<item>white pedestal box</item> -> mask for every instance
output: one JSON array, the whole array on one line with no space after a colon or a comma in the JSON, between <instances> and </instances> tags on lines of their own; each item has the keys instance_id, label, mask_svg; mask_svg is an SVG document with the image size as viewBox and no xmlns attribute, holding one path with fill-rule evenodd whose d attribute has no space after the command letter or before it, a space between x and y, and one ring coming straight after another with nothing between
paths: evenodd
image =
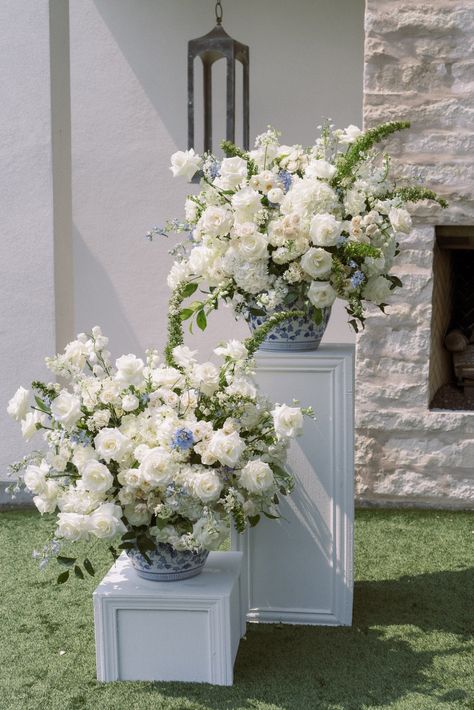
<instances>
[{"instance_id":1,"label":"white pedestal box","mask_svg":"<svg viewBox=\"0 0 474 710\"><path fill-rule=\"evenodd\" d=\"M243 536L233 535L233 548L245 552L241 578L242 598L248 621L327 625L350 625L352 617L353 573L353 368L354 347L345 345L322 346L315 352L299 353L261 352L257 358L257 379L262 390L276 403L292 403L293 398L299 400L300 406L313 406L317 421L306 419L303 435L289 452L289 466L296 480L295 488L289 498L282 498L280 508L282 517L279 521L265 519Z\"/></svg>"},{"instance_id":2,"label":"white pedestal box","mask_svg":"<svg viewBox=\"0 0 474 710\"><path fill-rule=\"evenodd\" d=\"M158 582L141 579L135 573L124 552L93 593L96 646L97 676L99 681L135 680L205 682L220 685L233 685L233 667L240 639L245 632L245 620L241 613L239 582L242 554L238 552L211 552L202 574L193 578L176 582Z\"/></svg>"}]
</instances>

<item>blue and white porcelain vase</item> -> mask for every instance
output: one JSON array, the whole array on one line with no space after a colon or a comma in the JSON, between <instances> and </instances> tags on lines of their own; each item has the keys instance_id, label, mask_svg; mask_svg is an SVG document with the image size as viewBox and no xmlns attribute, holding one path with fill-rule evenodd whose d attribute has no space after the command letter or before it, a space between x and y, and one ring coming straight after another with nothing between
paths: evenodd
<instances>
[{"instance_id":1,"label":"blue and white porcelain vase","mask_svg":"<svg viewBox=\"0 0 474 710\"><path fill-rule=\"evenodd\" d=\"M208 550L197 552L176 550L170 544L157 542L155 551L147 552L150 562L135 548L126 552L138 576L144 579L162 582L177 581L187 579L199 575L202 571L209 554Z\"/></svg>"},{"instance_id":2,"label":"blue and white porcelain vase","mask_svg":"<svg viewBox=\"0 0 474 710\"><path fill-rule=\"evenodd\" d=\"M296 302L290 306L279 306L273 311L260 315L255 315L248 311L245 316L252 332L264 323L273 313L285 310L305 310L305 316L286 320L281 323L271 331L260 347L260 350L273 351L310 351L317 350L327 326L331 311L331 307L322 308L322 321L318 325L314 319L314 306L308 306L302 302Z\"/></svg>"}]
</instances>

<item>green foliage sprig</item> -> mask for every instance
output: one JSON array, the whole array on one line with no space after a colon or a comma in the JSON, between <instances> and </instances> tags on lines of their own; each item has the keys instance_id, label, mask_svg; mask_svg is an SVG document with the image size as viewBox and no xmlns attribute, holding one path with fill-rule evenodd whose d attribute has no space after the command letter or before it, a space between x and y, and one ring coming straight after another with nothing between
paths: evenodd
<instances>
[{"instance_id":1,"label":"green foliage sprig","mask_svg":"<svg viewBox=\"0 0 474 710\"><path fill-rule=\"evenodd\" d=\"M346 152L338 161L337 171L332 181L333 185L338 185L341 181L349 179L355 180L355 168L362 159L365 154L377 143L391 134L410 127L410 122L406 121L398 121L385 123L371 129L369 129L356 139Z\"/></svg>"},{"instance_id":2,"label":"green foliage sprig","mask_svg":"<svg viewBox=\"0 0 474 710\"><path fill-rule=\"evenodd\" d=\"M427 188L420 186L409 186L405 187L399 188L390 193L388 193L381 199L391 199L395 197L398 197L405 202L411 202L413 203L425 200L430 200L436 202L444 209L448 207L448 202L433 191Z\"/></svg>"},{"instance_id":3,"label":"green foliage sprig","mask_svg":"<svg viewBox=\"0 0 474 710\"><path fill-rule=\"evenodd\" d=\"M244 344L249 354L249 358L252 357L266 338L269 333L282 322L288 319L293 318L303 317L306 315L304 311L300 310L290 310L288 311L282 311L274 314L253 332L255 333L245 340Z\"/></svg>"}]
</instances>

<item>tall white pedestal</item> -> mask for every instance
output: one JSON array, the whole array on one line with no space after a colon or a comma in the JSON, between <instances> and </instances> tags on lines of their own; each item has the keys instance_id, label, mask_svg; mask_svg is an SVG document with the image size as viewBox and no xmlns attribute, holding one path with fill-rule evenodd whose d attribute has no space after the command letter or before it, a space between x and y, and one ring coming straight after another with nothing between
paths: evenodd
<instances>
[{"instance_id":1,"label":"tall white pedestal","mask_svg":"<svg viewBox=\"0 0 474 710\"><path fill-rule=\"evenodd\" d=\"M233 685L233 667L241 636L245 633L245 618L242 617L239 584L242 555L238 552L211 552L202 574L193 578L176 582L158 582L141 579L135 573L124 552L99 585L93 594L96 644L97 676L99 681L136 680L204 682L220 685Z\"/></svg>"},{"instance_id":2,"label":"tall white pedestal","mask_svg":"<svg viewBox=\"0 0 474 710\"><path fill-rule=\"evenodd\" d=\"M290 451L289 465L297 481L292 495L281 501L282 519L277 521L265 519L243 536L233 533L233 548L244 551L244 562L241 576L242 600L248 621L327 625L350 625L352 617L353 571L353 372L354 349L351 345L321 346L316 352L300 353L260 353L257 359L257 379L262 390L275 402L291 404L293 398L298 399L301 406L313 406L317 421L306 420L303 435Z\"/></svg>"}]
</instances>

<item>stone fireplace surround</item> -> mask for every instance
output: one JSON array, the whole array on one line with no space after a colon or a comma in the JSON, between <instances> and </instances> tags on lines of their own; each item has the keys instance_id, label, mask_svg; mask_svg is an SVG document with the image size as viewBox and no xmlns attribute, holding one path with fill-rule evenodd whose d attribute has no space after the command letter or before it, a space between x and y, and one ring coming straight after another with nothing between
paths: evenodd
<instances>
[{"instance_id":1,"label":"stone fireplace surround","mask_svg":"<svg viewBox=\"0 0 474 710\"><path fill-rule=\"evenodd\" d=\"M369 505L410 505L453 508L474 508L474 411L438 411L428 409L436 377L430 381L430 357L438 324L432 333L433 299L442 295L442 282L438 281L438 293L433 293L433 264L436 254L435 225L474 225L474 166L471 158L474 144L474 2L468 1L433 0L429 3L413 3L408 0L367 0L365 21L364 122L366 127L388 120L411 120L412 128L390 141L390 152L395 156L394 168L401 177L421 178L431 187L447 197L450 206L446 211L426 205L417 206L414 216L414 230L403 242L396 270L404 285L394 297L386 317L374 308L370 312L365 329L358 337L356 375L356 487L359 503ZM448 366L439 348L434 364L440 378Z\"/></svg>"}]
</instances>

